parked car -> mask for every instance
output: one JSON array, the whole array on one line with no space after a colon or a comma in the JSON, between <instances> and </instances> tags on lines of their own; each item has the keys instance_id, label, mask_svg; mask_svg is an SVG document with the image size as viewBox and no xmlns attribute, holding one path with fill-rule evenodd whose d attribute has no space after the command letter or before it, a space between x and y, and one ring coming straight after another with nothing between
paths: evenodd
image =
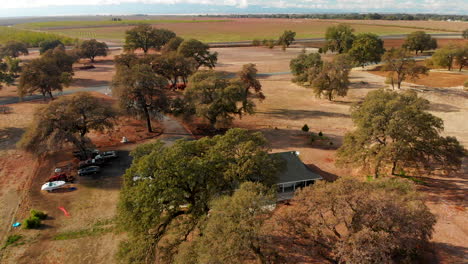
<instances>
[{"instance_id":1,"label":"parked car","mask_svg":"<svg viewBox=\"0 0 468 264\"><path fill-rule=\"evenodd\" d=\"M76 179L74 177L65 173L60 173L55 175L54 175L50 177L49 178L46 182L63 181L68 182L72 182Z\"/></svg>"},{"instance_id":2,"label":"parked car","mask_svg":"<svg viewBox=\"0 0 468 264\"><path fill-rule=\"evenodd\" d=\"M96 174L100 172L100 167L98 166L91 166L78 170L78 175L81 176L92 175Z\"/></svg>"},{"instance_id":3,"label":"parked car","mask_svg":"<svg viewBox=\"0 0 468 264\"><path fill-rule=\"evenodd\" d=\"M101 158L105 160L114 159L118 157L117 153L115 152L117 151L105 151L107 152L103 152L96 156L95 158Z\"/></svg>"},{"instance_id":4,"label":"parked car","mask_svg":"<svg viewBox=\"0 0 468 264\"><path fill-rule=\"evenodd\" d=\"M104 164L105 162L105 160L104 159L95 157L96 158L85 160L86 161L81 161L78 166L79 169L85 168L90 166L94 166L98 165L99 166Z\"/></svg>"}]
</instances>

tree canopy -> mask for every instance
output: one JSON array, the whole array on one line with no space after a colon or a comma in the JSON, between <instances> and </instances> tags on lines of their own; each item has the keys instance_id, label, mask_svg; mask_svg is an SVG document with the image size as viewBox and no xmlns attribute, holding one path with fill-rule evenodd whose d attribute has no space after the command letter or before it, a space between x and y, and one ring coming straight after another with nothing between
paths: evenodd
<instances>
[{"instance_id":1,"label":"tree canopy","mask_svg":"<svg viewBox=\"0 0 468 264\"><path fill-rule=\"evenodd\" d=\"M126 31L126 35L124 49L127 50L133 51L137 49L142 49L145 54L151 49L155 49L158 50L167 43L168 43L171 38L177 37L175 33L169 30L165 29L159 29L153 28L151 25L143 24L135 27L131 29Z\"/></svg>"},{"instance_id":2,"label":"tree canopy","mask_svg":"<svg viewBox=\"0 0 468 264\"><path fill-rule=\"evenodd\" d=\"M281 162L268 154L267 141L260 133L254 133L241 129L231 129L224 135L211 138L204 138L194 141L179 140L169 147L164 146L161 142L138 146L131 154L134 158L131 166L124 175L124 185L121 193L119 205L119 222L129 233L129 241L121 245L119 256L124 263L154 263L155 259L162 260L166 263L173 263L172 258L180 243L187 240L188 235L203 221L211 207L210 204L213 198L232 193L243 182L248 181L261 182L270 187L275 181L275 175L281 167Z\"/></svg>"},{"instance_id":3,"label":"tree canopy","mask_svg":"<svg viewBox=\"0 0 468 264\"><path fill-rule=\"evenodd\" d=\"M468 28L462 31L462 36L464 39L468 39Z\"/></svg>"},{"instance_id":4,"label":"tree canopy","mask_svg":"<svg viewBox=\"0 0 468 264\"><path fill-rule=\"evenodd\" d=\"M14 82L14 74L13 74L9 71L9 67L7 62L2 59L0 59L0 90L4 84L10 85L11 84Z\"/></svg>"},{"instance_id":5,"label":"tree canopy","mask_svg":"<svg viewBox=\"0 0 468 264\"><path fill-rule=\"evenodd\" d=\"M58 47L64 47L64 45L60 40L54 39L50 39L52 40L47 40L42 42L39 44L39 48L40 54L42 54L49 50L53 50Z\"/></svg>"},{"instance_id":6,"label":"tree canopy","mask_svg":"<svg viewBox=\"0 0 468 264\"><path fill-rule=\"evenodd\" d=\"M376 63L380 62L382 56L385 51L383 45L383 41L377 35L370 33L364 33L362 34L358 34L353 42L352 46L348 53L352 60L358 65L363 67L367 63Z\"/></svg>"},{"instance_id":7,"label":"tree canopy","mask_svg":"<svg viewBox=\"0 0 468 264\"><path fill-rule=\"evenodd\" d=\"M333 52L344 53L351 49L355 36L353 33L355 31L350 26L343 24L338 24L340 25L328 27L326 31L325 38L326 41L324 50L326 51L329 50Z\"/></svg>"},{"instance_id":8,"label":"tree canopy","mask_svg":"<svg viewBox=\"0 0 468 264\"><path fill-rule=\"evenodd\" d=\"M209 51L209 46L202 42L195 39L188 39L190 40L185 40L179 45L178 49L178 53L188 58L194 58L197 63L197 69L202 66L207 67L211 69L214 68L217 61L217 52L211 53Z\"/></svg>"},{"instance_id":9,"label":"tree canopy","mask_svg":"<svg viewBox=\"0 0 468 264\"><path fill-rule=\"evenodd\" d=\"M11 57L15 58L21 55L28 55L29 53L28 49L27 44L17 41L10 41L5 44L1 46L0 47L0 58L7 57Z\"/></svg>"},{"instance_id":10,"label":"tree canopy","mask_svg":"<svg viewBox=\"0 0 468 264\"><path fill-rule=\"evenodd\" d=\"M70 96L63 96L38 109L35 113L33 123L28 128L19 143L19 146L33 153L37 154L60 149L67 143L71 143L81 151L85 153L91 142L85 135L91 131L102 131L113 127L113 120L116 114L114 110L107 104L103 104L100 100L85 92L81 92Z\"/></svg>"},{"instance_id":11,"label":"tree canopy","mask_svg":"<svg viewBox=\"0 0 468 264\"><path fill-rule=\"evenodd\" d=\"M309 79L310 77L314 78L310 80L314 92L317 97L325 96L330 102L336 96L346 96L348 91L350 82L349 79L349 73L351 69L351 64L350 59L346 54L341 54L334 58L333 62L325 62L319 72L311 75L309 71Z\"/></svg>"},{"instance_id":12,"label":"tree canopy","mask_svg":"<svg viewBox=\"0 0 468 264\"><path fill-rule=\"evenodd\" d=\"M86 40L81 43L78 48L78 52L81 58L87 58L91 60L91 62L95 62L95 57L100 56L107 56L109 49L106 43L104 42L99 42L94 39L90 39L92 40Z\"/></svg>"},{"instance_id":13,"label":"tree canopy","mask_svg":"<svg viewBox=\"0 0 468 264\"><path fill-rule=\"evenodd\" d=\"M363 182L347 177L337 179L334 183L320 182L298 190L292 200L292 205L285 208L276 218L280 229L280 236L287 240L286 251L293 252L301 252L312 257L316 260L318 256L332 263L358 263L363 264L386 263L405 263L421 252L428 243L432 235L436 219L425 204L423 199L416 193L415 187L405 181L399 180L376 180L369 182Z\"/></svg>"},{"instance_id":14,"label":"tree canopy","mask_svg":"<svg viewBox=\"0 0 468 264\"><path fill-rule=\"evenodd\" d=\"M294 82L303 83L314 79L319 72L322 68L323 64L320 54L316 53L306 54L305 50L295 58L290 61L290 68L294 76L293 80Z\"/></svg>"},{"instance_id":15,"label":"tree canopy","mask_svg":"<svg viewBox=\"0 0 468 264\"><path fill-rule=\"evenodd\" d=\"M232 264L243 263L248 260L255 260L258 264L269 263L274 263L274 244L269 243L269 235L264 227L265 223L273 214L271 209L275 204L275 197L273 192L260 183L245 182L241 184L240 188L236 190L232 196L223 196L214 200L211 204L210 214L200 231L201 236L197 236L191 241L184 242L175 259L175 263L179 264L196 263L217 263Z\"/></svg>"},{"instance_id":16,"label":"tree canopy","mask_svg":"<svg viewBox=\"0 0 468 264\"><path fill-rule=\"evenodd\" d=\"M245 114L253 114L255 105L252 100L251 96L251 87L253 84L254 92L258 85L255 81L255 75L253 75L253 69L249 69L249 76L242 74L244 80L236 79L229 79L221 73L211 70L203 71L199 71L192 75L189 80L189 85L184 93L186 100L197 116L204 118L208 121L212 128L219 128L224 127L230 124L236 114L240 117Z\"/></svg>"},{"instance_id":17,"label":"tree canopy","mask_svg":"<svg viewBox=\"0 0 468 264\"><path fill-rule=\"evenodd\" d=\"M146 120L148 132L152 132L151 118L160 116L161 113L167 109L168 101L164 91L167 87L168 83L166 78L155 73L150 64L131 63L128 67L119 67L113 79L112 88L113 93L119 98L120 106L129 113L134 115L143 117Z\"/></svg>"},{"instance_id":18,"label":"tree canopy","mask_svg":"<svg viewBox=\"0 0 468 264\"><path fill-rule=\"evenodd\" d=\"M466 152L462 145L453 137L445 137L440 135L443 129L443 120L427 112L429 105L428 101L418 97L415 92L409 92L399 93L390 91L379 90L369 92L362 103L353 106L351 116L356 128L355 130L346 134L343 145L338 150L338 164L355 166L373 171L376 176L390 169L392 174L409 169L423 169L427 171L439 170L450 171L459 169Z\"/></svg>"},{"instance_id":19,"label":"tree canopy","mask_svg":"<svg viewBox=\"0 0 468 264\"><path fill-rule=\"evenodd\" d=\"M296 32L294 32L290 30L285 30L281 36L279 37L278 41L278 45L281 45L283 48L283 50L291 45L294 40L295 40Z\"/></svg>"},{"instance_id":20,"label":"tree canopy","mask_svg":"<svg viewBox=\"0 0 468 264\"><path fill-rule=\"evenodd\" d=\"M22 67L22 73L19 80L18 93L20 97L39 91L43 96L45 100L46 95L53 99L52 91L61 91L71 83L73 74L72 64L76 61L76 57L69 55L62 47L58 47L53 50L49 50L43 54L40 58L34 59L29 63Z\"/></svg>"},{"instance_id":21,"label":"tree canopy","mask_svg":"<svg viewBox=\"0 0 468 264\"><path fill-rule=\"evenodd\" d=\"M188 58L176 52L168 52L154 58L151 64L155 72L167 78L167 80L171 82L172 86L175 87L181 77L184 84L186 84L189 76L193 74L196 70L198 65L194 58Z\"/></svg>"},{"instance_id":22,"label":"tree canopy","mask_svg":"<svg viewBox=\"0 0 468 264\"><path fill-rule=\"evenodd\" d=\"M176 36L168 41L168 43L166 43L162 49L163 54L164 53L173 52L177 51L179 47L184 40L183 38Z\"/></svg>"},{"instance_id":23,"label":"tree canopy","mask_svg":"<svg viewBox=\"0 0 468 264\"><path fill-rule=\"evenodd\" d=\"M429 69L424 66L416 64L416 62L408 52L407 50L403 49L396 49L392 48L384 53L382 60L384 62L383 69L389 72L389 76L393 89L396 83L399 90L401 87L401 83L408 78L408 79L413 80L419 78L419 75L427 74Z\"/></svg>"},{"instance_id":24,"label":"tree canopy","mask_svg":"<svg viewBox=\"0 0 468 264\"><path fill-rule=\"evenodd\" d=\"M409 50L410 51L415 51L417 55L419 53L417 52L422 52L426 50L436 49L437 47L437 41L423 31L418 31L410 33L407 37L403 45L404 48Z\"/></svg>"}]
</instances>

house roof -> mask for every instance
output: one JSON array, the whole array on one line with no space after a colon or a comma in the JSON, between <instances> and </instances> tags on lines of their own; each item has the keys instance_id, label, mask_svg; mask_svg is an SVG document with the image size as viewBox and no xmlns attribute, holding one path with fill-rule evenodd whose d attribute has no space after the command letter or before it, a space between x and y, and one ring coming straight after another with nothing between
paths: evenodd
<instances>
[{"instance_id":1,"label":"house roof","mask_svg":"<svg viewBox=\"0 0 468 264\"><path fill-rule=\"evenodd\" d=\"M271 155L279 156L286 161L286 169L279 173L278 176L277 184L291 183L311 180L315 180L324 179L320 175L316 174L301 161L296 151L287 151L289 152L272 153Z\"/></svg>"}]
</instances>

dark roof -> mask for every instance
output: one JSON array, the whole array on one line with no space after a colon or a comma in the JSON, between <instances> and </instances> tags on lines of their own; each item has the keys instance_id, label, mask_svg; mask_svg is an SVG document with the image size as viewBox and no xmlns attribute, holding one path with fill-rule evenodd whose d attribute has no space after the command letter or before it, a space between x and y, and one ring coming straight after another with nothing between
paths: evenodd
<instances>
[{"instance_id":1,"label":"dark roof","mask_svg":"<svg viewBox=\"0 0 468 264\"><path fill-rule=\"evenodd\" d=\"M289 152L273 153L271 155L279 156L286 161L286 169L279 173L277 183L278 184L306 181L311 180L318 180L323 178L320 175L316 174L301 161L298 155L295 151L287 151Z\"/></svg>"}]
</instances>

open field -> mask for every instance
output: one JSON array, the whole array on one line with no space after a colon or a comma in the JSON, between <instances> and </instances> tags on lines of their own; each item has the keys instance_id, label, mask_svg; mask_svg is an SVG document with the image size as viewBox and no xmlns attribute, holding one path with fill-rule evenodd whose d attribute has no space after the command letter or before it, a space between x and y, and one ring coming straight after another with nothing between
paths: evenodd
<instances>
[{"instance_id":1,"label":"open field","mask_svg":"<svg viewBox=\"0 0 468 264\"><path fill-rule=\"evenodd\" d=\"M44 30L48 29L61 28L72 28L91 27L114 26L132 26L142 24L162 24L195 23L217 23L230 21L225 19L221 20L211 19L206 19L202 20L193 18L195 19L159 19L137 20L133 20L113 21L109 20L93 21L58 21L38 22L19 24L15 25L15 27L27 29Z\"/></svg>"},{"instance_id":2,"label":"open field","mask_svg":"<svg viewBox=\"0 0 468 264\"><path fill-rule=\"evenodd\" d=\"M297 33L296 38L312 38L323 37L327 27L341 23L349 23L345 21L316 20L304 19L258 19L250 18L248 19L230 19L225 22L193 23L159 23L153 24L153 26L172 30L184 38L195 38L205 42L218 42L243 41L257 39L277 39L280 34L285 30L292 30ZM132 27L124 26L116 26L114 27L74 28L64 29L51 29L48 31L78 38L94 38L116 42L122 42L125 35L125 31ZM420 29L419 28L408 26L379 25L367 24L351 24L357 33L370 32L380 35L406 34ZM442 29L436 29L426 31L432 33L439 33L443 31Z\"/></svg>"},{"instance_id":3,"label":"open field","mask_svg":"<svg viewBox=\"0 0 468 264\"><path fill-rule=\"evenodd\" d=\"M9 27L0 26L0 45L8 41L18 41L26 43L31 47L37 47L40 42L48 40L54 40L58 39L62 41L65 45L70 45L74 43L74 39L64 36L65 35L54 34L50 32L37 32Z\"/></svg>"}]
</instances>

